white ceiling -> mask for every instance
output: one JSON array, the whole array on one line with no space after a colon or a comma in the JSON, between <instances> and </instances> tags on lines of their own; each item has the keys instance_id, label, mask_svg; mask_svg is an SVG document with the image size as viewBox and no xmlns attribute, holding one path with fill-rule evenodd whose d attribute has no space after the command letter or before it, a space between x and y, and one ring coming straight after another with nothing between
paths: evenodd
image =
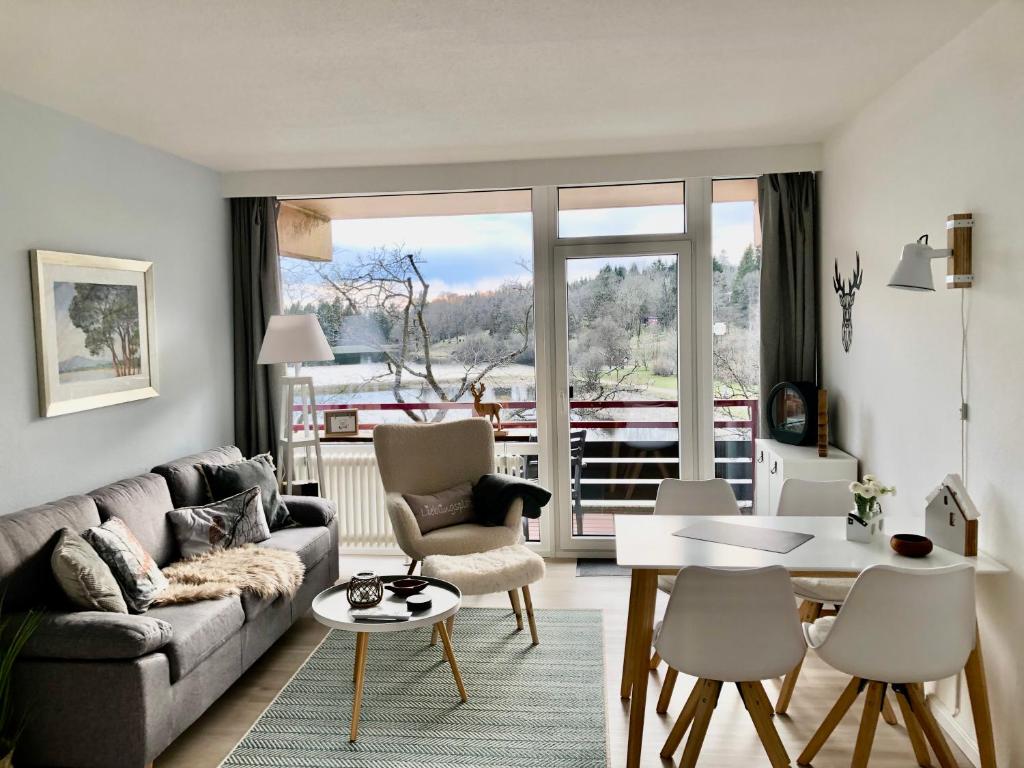
<instances>
[{"instance_id":1,"label":"white ceiling","mask_svg":"<svg viewBox=\"0 0 1024 768\"><path fill-rule=\"evenodd\" d=\"M0 0L0 88L216 169L243 170L434 163L560 157L815 142L990 6L991 0L507 0L171 0L163 3L132 0Z\"/></svg>"}]
</instances>

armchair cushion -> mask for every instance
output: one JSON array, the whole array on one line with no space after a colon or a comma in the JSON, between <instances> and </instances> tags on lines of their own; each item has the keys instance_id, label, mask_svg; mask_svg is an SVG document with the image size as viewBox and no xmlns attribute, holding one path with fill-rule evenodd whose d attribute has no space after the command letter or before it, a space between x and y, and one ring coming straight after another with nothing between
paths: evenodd
<instances>
[{"instance_id":1,"label":"armchair cushion","mask_svg":"<svg viewBox=\"0 0 1024 768\"><path fill-rule=\"evenodd\" d=\"M327 526L335 517L337 513L335 504L331 501L322 497L283 495L282 499L287 506L290 517L301 526L312 527Z\"/></svg>"},{"instance_id":2,"label":"armchair cushion","mask_svg":"<svg viewBox=\"0 0 1024 768\"><path fill-rule=\"evenodd\" d=\"M99 611L79 611L66 613L46 613L37 629L30 638L23 651L25 658L88 660L133 659L158 650L171 642L173 632L170 624L152 617Z\"/></svg>"},{"instance_id":3,"label":"armchair cushion","mask_svg":"<svg viewBox=\"0 0 1024 768\"><path fill-rule=\"evenodd\" d=\"M474 519L474 491L471 483L465 482L431 494L402 494L416 519L420 532L425 534L436 529L469 522Z\"/></svg>"}]
</instances>

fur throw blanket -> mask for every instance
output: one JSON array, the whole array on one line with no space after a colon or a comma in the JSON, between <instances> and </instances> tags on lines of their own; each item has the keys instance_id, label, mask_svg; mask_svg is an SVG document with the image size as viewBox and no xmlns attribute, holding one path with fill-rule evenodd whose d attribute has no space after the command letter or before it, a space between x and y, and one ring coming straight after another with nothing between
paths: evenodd
<instances>
[{"instance_id":1,"label":"fur throw blanket","mask_svg":"<svg viewBox=\"0 0 1024 768\"><path fill-rule=\"evenodd\" d=\"M263 599L270 599L285 595L293 597L303 582L304 566L295 552L266 548L248 544L240 547L218 550L172 564L161 571L171 584L156 597L155 605L181 604L240 594L243 590Z\"/></svg>"}]
</instances>

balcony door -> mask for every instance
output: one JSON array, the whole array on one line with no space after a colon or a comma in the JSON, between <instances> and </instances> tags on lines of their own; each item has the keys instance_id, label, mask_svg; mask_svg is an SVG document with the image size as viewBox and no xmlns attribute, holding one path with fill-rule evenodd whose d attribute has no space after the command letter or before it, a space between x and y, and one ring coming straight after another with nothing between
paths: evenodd
<instances>
[{"instance_id":1,"label":"balcony door","mask_svg":"<svg viewBox=\"0 0 1024 768\"><path fill-rule=\"evenodd\" d=\"M689 239L585 243L555 247L556 354L558 442L557 480L558 540L561 549L600 550L613 546L615 514L651 514L661 479L698 477L695 377L694 266Z\"/></svg>"}]
</instances>

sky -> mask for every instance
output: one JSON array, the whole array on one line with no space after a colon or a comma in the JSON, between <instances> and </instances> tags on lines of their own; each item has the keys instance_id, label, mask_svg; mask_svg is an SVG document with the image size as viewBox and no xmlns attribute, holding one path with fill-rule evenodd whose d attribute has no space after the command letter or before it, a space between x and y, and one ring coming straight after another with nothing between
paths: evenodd
<instances>
[{"instance_id":1,"label":"sky","mask_svg":"<svg viewBox=\"0 0 1024 768\"><path fill-rule=\"evenodd\" d=\"M449 292L462 293L495 289L505 282L529 280L532 260L532 216L529 212L511 213L334 220L331 225L335 262L343 263L377 247L396 247L421 254L424 260L424 272L434 296ZM643 207L561 211L559 215L559 229L562 236L582 236L644 234L678 231L683 217L682 206L649 206ZM753 239L753 204L749 202L714 203L712 228L713 252L717 255L724 250L729 261L738 262L745 248ZM316 297L322 289L313 264L284 258L285 302L306 301ZM581 264L573 272L573 278L583 277L587 270Z\"/></svg>"}]
</instances>

